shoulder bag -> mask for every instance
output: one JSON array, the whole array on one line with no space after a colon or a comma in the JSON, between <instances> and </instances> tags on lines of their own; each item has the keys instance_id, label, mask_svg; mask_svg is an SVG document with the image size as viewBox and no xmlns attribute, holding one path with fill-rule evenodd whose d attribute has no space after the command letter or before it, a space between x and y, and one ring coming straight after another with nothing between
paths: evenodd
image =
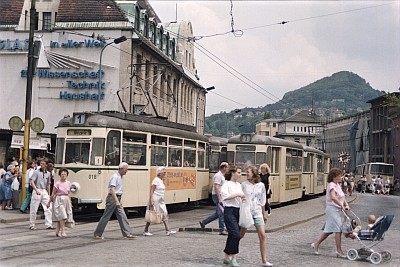
<instances>
[{"instance_id":1,"label":"shoulder bag","mask_svg":"<svg viewBox=\"0 0 400 267\"><path fill-rule=\"evenodd\" d=\"M145 218L145 222L150 223L156 224L160 224L162 221L163 217L163 213L161 212L155 211L155 210L154 206L152 210L148 209L146 211Z\"/></svg>"}]
</instances>

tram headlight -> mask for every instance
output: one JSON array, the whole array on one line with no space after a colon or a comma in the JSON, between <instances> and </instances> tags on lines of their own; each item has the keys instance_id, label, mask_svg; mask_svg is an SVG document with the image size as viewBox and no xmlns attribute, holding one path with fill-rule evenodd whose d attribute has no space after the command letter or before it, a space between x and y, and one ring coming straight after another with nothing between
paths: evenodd
<instances>
[{"instance_id":1,"label":"tram headlight","mask_svg":"<svg viewBox=\"0 0 400 267\"><path fill-rule=\"evenodd\" d=\"M74 182L74 183L71 184L70 189L71 192L74 193L78 191L80 187L79 184Z\"/></svg>"}]
</instances>

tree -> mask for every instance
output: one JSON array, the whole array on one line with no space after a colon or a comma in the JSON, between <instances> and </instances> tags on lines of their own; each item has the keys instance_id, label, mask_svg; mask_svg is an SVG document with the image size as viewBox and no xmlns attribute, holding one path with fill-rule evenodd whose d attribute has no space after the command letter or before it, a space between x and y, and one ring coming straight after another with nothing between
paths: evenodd
<instances>
[{"instance_id":1,"label":"tree","mask_svg":"<svg viewBox=\"0 0 400 267\"><path fill-rule=\"evenodd\" d=\"M264 117L262 118L267 119L271 119L271 113L269 112L264 112Z\"/></svg>"}]
</instances>

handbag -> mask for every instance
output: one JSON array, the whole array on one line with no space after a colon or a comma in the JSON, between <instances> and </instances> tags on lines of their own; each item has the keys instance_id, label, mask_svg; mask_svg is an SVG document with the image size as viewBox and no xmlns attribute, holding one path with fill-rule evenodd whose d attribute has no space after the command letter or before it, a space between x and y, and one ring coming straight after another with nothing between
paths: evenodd
<instances>
[{"instance_id":1,"label":"handbag","mask_svg":"<svg viewBox=\"0 0 400 267\"><path fill-rule=\"evenodd\" d=\"M161 212L155 211L153 207L153 210L147 209L149 210L146 210L145 218L145 222L150 223L156 224L160 224L162 221L163 217L163 213Z\"/></svg>"},{"instance_id":2,"label":"handbag","mask_svg":"<svg viewBox=\"0 0 400 267\"><path fill-rule=\"evenodd\" d=\"M243 201L240 203L239 218L239 226L245 228L249 228L252 224L253 226L254 222L250 209L250 203L247 201Z\"/></svg>"}]
</instances>

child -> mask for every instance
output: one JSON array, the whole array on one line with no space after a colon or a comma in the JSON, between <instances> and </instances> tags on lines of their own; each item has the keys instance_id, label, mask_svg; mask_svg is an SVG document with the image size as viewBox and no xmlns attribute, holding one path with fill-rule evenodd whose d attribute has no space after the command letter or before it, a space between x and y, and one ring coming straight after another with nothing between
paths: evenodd
<instances>
[{"instance_id":1,"label":"child","mask_svg":"<svg viewBox=\"0 0 400 267\"><path fill-rule=\"evenodd\" d=\"M352 220L352 224L353 230L352 232L348 233L345 234L345 237L355 239L358 234L361 230L361 226L357 225L356 221L354 220ZM376 220L375 216L373 215L368 215L368 219L367 232L369 229L370 231L373 226Z\"/></svg>"}]
</instances>

